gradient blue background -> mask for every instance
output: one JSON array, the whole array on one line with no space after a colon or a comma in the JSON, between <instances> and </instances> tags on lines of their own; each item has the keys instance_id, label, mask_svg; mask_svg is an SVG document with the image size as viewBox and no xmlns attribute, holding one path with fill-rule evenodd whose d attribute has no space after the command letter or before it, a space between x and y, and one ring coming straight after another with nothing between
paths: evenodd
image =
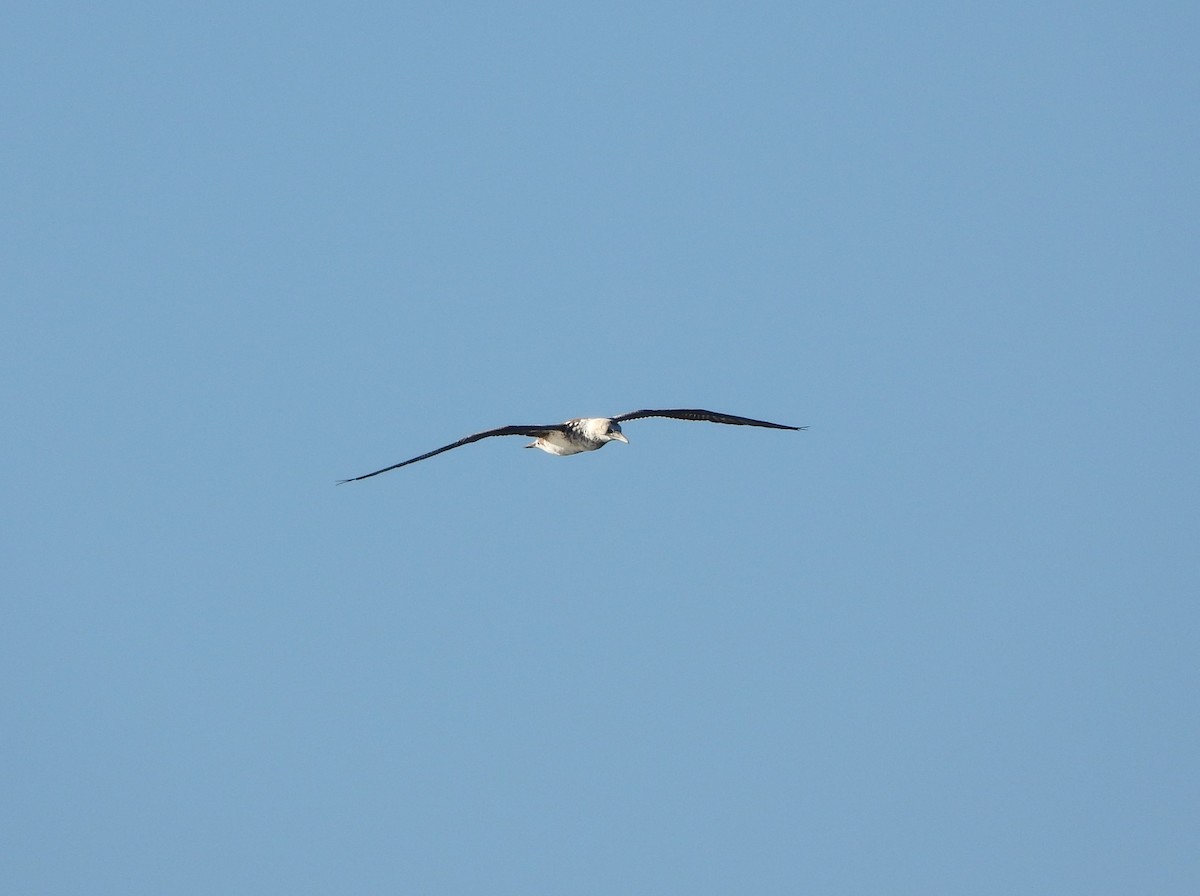
<instances>
[{"instance_id":1,"label":"gradient blue background","mask_svg":"<svg viewBox=\"0 0 1200 896\"><path fill-rule=\"evenodd\" d=\"M1197 480L1200 13L1195 3L849 3L361 4L52 2L10 4L1 16L3 365L0 889L7 893L1188 894L1200 893L1200 497ZM631 444L562 460L493 439L363 483L332 485L483 428L658 406L697 406L813 427L803 434L651 420L629 424Z\"/></svg>"}]
</instances>

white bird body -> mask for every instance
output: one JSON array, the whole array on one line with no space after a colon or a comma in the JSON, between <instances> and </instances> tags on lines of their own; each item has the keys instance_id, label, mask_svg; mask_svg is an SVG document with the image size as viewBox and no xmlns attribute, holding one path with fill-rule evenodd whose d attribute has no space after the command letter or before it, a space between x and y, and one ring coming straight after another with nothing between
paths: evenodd
<instances>
[{"instance_id":1,"label":"white bird body","mask_svg":"<svg viewBox=\"0 0 1200 896\"><path fill-rule=\"evenodd\" d=\"M599 449L610 441L628 442L619 425L610 418L576 418L565 422L563 431L553 430L524 447L538 449L557 456L566 456Z\"/></svg>"},{"instance_id":2,"label":"white bird body","mask_svg":"<svg viewBox=\"0 0 1200 896\"><path fill-rule=\"evenodd\" d=\"M437 455L479 440L495 436L518 435L532 436L536 439L525 447L537 448L552 455L566 456L597 450L612 441L628 442L622 431L621 422L649 417L659 417L734 425L742 425L794 431L808 428L774 423L699 409L675 409L647 410L630 412L612 417L590 417L574 418L560 424L538 425L509 425L472 434L452 443L374 472L342 481L338 484L369 478Z\"/></svg>"}]
</instances>

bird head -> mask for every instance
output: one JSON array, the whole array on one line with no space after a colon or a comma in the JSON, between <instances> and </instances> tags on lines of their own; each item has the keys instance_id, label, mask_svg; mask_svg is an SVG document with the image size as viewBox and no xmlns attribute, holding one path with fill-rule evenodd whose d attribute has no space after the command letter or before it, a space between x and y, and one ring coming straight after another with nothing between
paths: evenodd
<instances>
[{"instance_id":1,"label":"bird head","mask_svg":"<svg viewBox=\"0 0 1200 896\"><path fill-rule=\"evenodd\" d=\"M607 425L605 433L607 441L619 441L628 444L628 440L622 431L621 426L617 423L610 420Z\"/></svg>"}]
</instances>

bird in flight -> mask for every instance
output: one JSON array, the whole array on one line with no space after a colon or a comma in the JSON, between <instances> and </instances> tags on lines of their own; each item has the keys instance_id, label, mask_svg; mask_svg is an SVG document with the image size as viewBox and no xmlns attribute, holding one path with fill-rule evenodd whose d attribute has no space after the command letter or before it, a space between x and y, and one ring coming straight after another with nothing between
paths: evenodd
<instances>
[{"instance_id":1,"label":"bird in flight","mask_svg":"<svg viewBox=\"0 0 1200 896\"><path fill-rule=\"evenodd\" d=\"M731 425L743 425L797 431L808 428L774 423L699 409L646 409L629 412L612 417L576 418L559 424L541 425L509 425L476 433L426 453L370 473L339 481L338 485L368 478L421 461L451 450L489 437L516 435L534 437L534 441L524 447L538 449L557 456L565 456L599 449L612 440L628 443L620 424L626 421L650 417L658 417L694 421L703 421Z\"/></svg>"}]
</instances>

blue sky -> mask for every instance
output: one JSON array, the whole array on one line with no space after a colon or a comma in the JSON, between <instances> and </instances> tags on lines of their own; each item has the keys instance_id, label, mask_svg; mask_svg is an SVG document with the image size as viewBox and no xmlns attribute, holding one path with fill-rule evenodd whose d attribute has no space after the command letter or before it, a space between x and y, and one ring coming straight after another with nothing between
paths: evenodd
<instances>
[{"instance_id":1,"label":"blue sky","mask_svg":"<svg viewBox=\"0 0 1200 896\"><path fill-rule=\"evenodd\" d=\"M1192 894L1200 884L1197 410L1200 18L1193 4L647 4L65 4L17 4L0 21L4 200L0 218L3 565L1 889L14 893L1127 893ZM801 434L646 419L627 425L631 444L561 460L495 438L350 487L332 485L491 426L684 405L812 426Z\"/></svg>"}]
</instances>

